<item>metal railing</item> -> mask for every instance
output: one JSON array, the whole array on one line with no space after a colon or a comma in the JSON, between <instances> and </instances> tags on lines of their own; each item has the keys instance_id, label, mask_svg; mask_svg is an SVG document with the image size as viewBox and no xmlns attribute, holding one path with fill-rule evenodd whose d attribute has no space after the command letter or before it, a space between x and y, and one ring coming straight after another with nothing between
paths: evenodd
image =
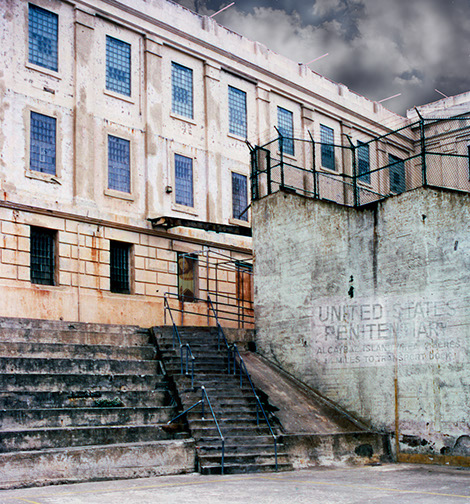
<instances>
[{"instance_id":1,"label":"metal railing","mask_svg":"<svg viewBox=\"0 0 470 504\"><path fill-rule=\"evenodd\" d=\"M204 420L204 406L206 401L213 419L216 426L217 431L221 440L221 473L224 474L225 445L225 439L222 433L218 422L212 406L208 395L204 386L201 386L201 399L171 420L167 423L168 425L185 415L199 405L201 405L201 419Z\"/></svg>"},{"instance_id":2,"label":"metal railing","mask_svg":"<svg viewBox=\"0 0 470 504\"><path fill-rule=\"evenodd\" d=\"M278 468L277 438L272 428L267 415L257 393L243 359L236 344L232 344L231 350L233 357L233 374L236 375L236 371L237 363L238 365L240 380L240 389L243 385L243 375L244 373L256 400L256 412L257 426L259 427L260 412L262 413L274 442L275 466L277 472ZM238 363L237 362L238 357Z\"/></svg>"}]
</instances>

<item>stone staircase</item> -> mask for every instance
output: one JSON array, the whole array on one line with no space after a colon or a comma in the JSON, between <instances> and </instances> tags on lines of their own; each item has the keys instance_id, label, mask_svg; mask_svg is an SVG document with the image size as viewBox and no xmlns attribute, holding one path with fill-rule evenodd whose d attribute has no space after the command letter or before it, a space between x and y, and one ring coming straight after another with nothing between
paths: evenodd
<instances>
[{"instance_id":1,"label":"stone staircase","mask_svg":"<svg viewBox=\"0 0 470 504\"><path fill-rule=\"evenodd\" d=\"M156 358L155 346L149 341L150 332L134 326L120 326L23 319L0 318L0 468L0 488L5 488L63 482L147 476L193 471L194 467L194 447L186 432L175 433L167 428L166 423L175 415L176 405L168 387L168 380Z\"/></svg>"},{"instance_id":2,"label":"stone staircase","mask_svg":"<svg viewBox=\"0 0 470 504\"><path fill-rule=\"evenodd\" d=\"M179 342L173 347L173 327L152 328L155 335L159 351L159 356L164 363L167 372L174 380L181 402L181 407L185 410L201 399L201 387L204 386L212 406L225 442L224 474L249 472L276 471L273 437L261 412L258 426L256 414L256 400L248 380L244 378L241 387L239 375L227 374L227 353L225 345L222 341L218 351L217 332L215 328L183 327L178 329L182 344L189 343L195 360L194 388L191 387L191 377L181 373L181 364ZM201 418L201 405L187 413L186 417L191 434L195 439L199 472L203 474L220 474L222 453L220 436L206 402L204 419ZM280 425L271 417L270 423L278 439L277 443L278 457L278 470L288 470L292 469L282 443Z\"/></svg>"}]
</instances>

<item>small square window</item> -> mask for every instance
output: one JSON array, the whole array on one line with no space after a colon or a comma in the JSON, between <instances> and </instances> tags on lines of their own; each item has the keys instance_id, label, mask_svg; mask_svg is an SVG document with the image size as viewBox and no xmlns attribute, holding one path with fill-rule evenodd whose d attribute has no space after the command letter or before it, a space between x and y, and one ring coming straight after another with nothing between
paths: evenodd
<instances>
[{"instance_id":1,"label":"small square window","mask_svg":"<svg viewBox=\"0 0 470 504\"><path fill-rule=\"evenodd\" d=\"M31 4L29 4L29 12L28 16L29 26L29 62L48 69L58 71L58 16L54 13Z\"/></svg>"},{"instance_id":2,"label":"small square window","mask_svg":"<svg viewBox=\"0 0 470 504\"><path fill-rule=\"evenodd\" d=\"M278 107L278 128L280 132L283 137L283 153L294 156L293 124L293 113L281 107Z\"/></svg>"},{"instance_id":3,"label":"small square window","mask_svg":"<svg viewBox=\"0 0 470 504\"><path fill-rule=\"evenodd\" d=\"M229 86L228 88L229 110L229 132L244 138L247 136L247 125L246 102L246 93L236 88Z\"/></svg>"},{"instance_id":4,"label":"small square window","mask_svg":"<svg viewBox=\"0 0 470 504\"><path fill-rule=\"evenodd\" d=\"M57 231L38 227L30 227L30 274L31 282L36 284L51 285L55 285L55 257L56 239Z\"/></svg>"},{"instance_id":5,"label":"small square window","mask_svg":"<svg viewBox=\"0 0 470 504\"><path fill-rule=\"evenodd\" d=\"M126 193L130 193L130 143L128 140L108 135L108 188Z\"/></svg>"},{"instance_id":6,"label":"small square window","mask_svg":"<svg viewBox=\"0 0 470 504\"><path fill-rule=\"evenodd\" d=\"M232 173L232 217L239 220L248 221L247 200L247 177L243 175L236 173Z\"/></svg>"},{"instance_id":7,"label":"small square window","mask_svg":"<svg viewBox=\"0 0 470 504\"><path fill-rule=\"evenodd\" d=\"M111 91L122 94L127 96L131 96L131 46L127 43L109 36L106 36L106 88Z\"/></svg>"},{"instance_id":8,"label":"small square window","mask_svg":"<svg viewBox=\"0 0 470 504\"><path fill-rule=\"evenodd\" d=\"M190 207L194 207L193 194L193 159L177 154L175 154L175 203Z\"/></svg>"},{"instance_id":9,"label":"small square window","mask_svg":"<svg viewBox=\"0 0 470 504\"><path fill-rule=\"evenodd\" d=\"M334 131L333 129L323 125L320 125L321 154L321 162L323 167L331 170L335 170L335 163L334 140Z\"/></svg>"},{"instance_id":10,"label":"small square window","mask_svg":"<svg viewBox=\"0 0 470 504\"><path fill-rule=\"evenodd\" d=\"M110 241L110 288L111 292L129 294L130 292L130 253L132 245L116 241Z\"/></svg>"},{"instance_id":11,"label":"small square window","mask_svg":"<svg viewBox=\"0 0 470 504\"><path fill-rule=\"evenodd\" d=\"M370 166L369 145L358 141L357 153L358 171L357 169L358 179L361 181L370 184Z\"/></svg>"},{"instance_id":12,"label":"small square window","mask_svg":"<svg viewBox=\"0 0 470 504\"><path fill-rule=\"evenodd\" d=\"M173 62L172 65L172 112L185 117L193 118L193 70Z\"/></svg>"},{"instance_id":13,"label":"small square window","mask_svg":"<svg viewBox=\"0 0 470 504\"><path fill-rule=\"evenodd\" d=\"M30 169L39 172L56 175L56 119L52 117L47 116L33 112L31 112L30 125Z\"/></svg>"},{"instance_id":14,"label":"small square window","mask_svg":"<svg viewBox=\"0 0 470 504\"><path fill-rule=\"evenodd\" d=\"M178 267L178 294L180 298L185 301L193 301L197 298L198 258L195 254L178 253L177 261Z\"/></svg>"}]
</instances>

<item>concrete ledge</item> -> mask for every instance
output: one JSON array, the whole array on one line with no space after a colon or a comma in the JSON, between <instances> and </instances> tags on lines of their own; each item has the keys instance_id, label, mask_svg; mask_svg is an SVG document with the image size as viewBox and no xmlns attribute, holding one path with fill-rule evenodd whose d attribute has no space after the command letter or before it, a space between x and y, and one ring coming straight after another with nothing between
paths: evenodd
<instances>
[{"instance_id":1,"label":"concrete ledge","mask_svg":"<svg viewBox=\"0 0 470 504\"><path fill-rule=\"evenodd\" d=\"M194 439L126 444L120 444L105 446L81 447L46 450L39 452L21 452L0 454L0 489L40 486L62 483L71 483L126 478L136 478L187 473L195 471L195 443Z\"/></svg>"},{"instance_id":2,"label":"concrete ledge","mask_svg":"<svg viewBox=\"0 0 470 504\"><path fill-rule=\"evenodd\" d=\"M377 464L381 462L390 461L389 439L387 434L371 432L357 432L353 433L323 434L283 434L283 442L292 464L295 469L302 469L317 466L352 465L364 465Z\"/></svg>"}]
</instances>

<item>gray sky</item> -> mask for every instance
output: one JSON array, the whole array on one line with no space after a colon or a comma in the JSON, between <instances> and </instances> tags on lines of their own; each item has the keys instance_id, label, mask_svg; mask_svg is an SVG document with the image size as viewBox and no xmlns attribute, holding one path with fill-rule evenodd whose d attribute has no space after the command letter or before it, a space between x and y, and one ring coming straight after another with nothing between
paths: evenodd
<instances>
[{"instance_id":1,"label":"gray sky","mask_svg":"<svg viewBox=\"0 0 470 504\"><path fill-rule=\"evenodd\" d=\"M443 98L433 90L438 89L449 96L470 90L470 0L235 0L236 4L216 17L218 22L251 39L260 41L274 51L300 62L307 62L328 52L329 56L309 65L313 70L335 81L346 84L349 88L373 100L379 100L398 93L402 95L383 104L392 110L404 114L406 109ZM211 14L234 0L178 0L179 3L205 14Z\"/></svg>"}]
</instances>

